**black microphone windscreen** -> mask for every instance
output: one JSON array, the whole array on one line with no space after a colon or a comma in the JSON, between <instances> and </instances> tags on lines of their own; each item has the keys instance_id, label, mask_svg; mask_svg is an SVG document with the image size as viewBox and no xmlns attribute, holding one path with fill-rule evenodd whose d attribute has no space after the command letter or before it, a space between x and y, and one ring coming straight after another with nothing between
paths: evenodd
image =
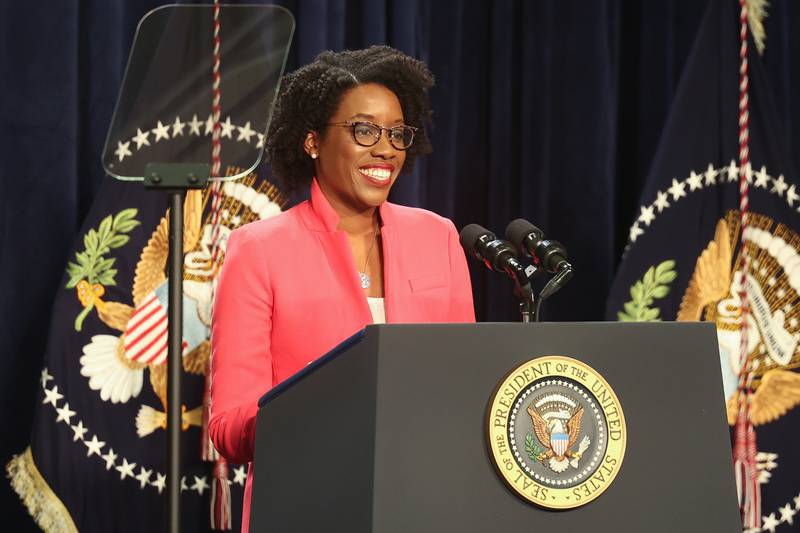
<instances>
[{"instance_id":1,"label":"black microphone windscreen","mask_svg":"<svg viewBox=\"0 0 800 533\"><path fill-rule=\"evenodd\" d=\"M475 247L480 237L486 235L490 236L492 240L496 239L496 236L488 230L477 224L469 224L462 229L460 233L460 242L463 248L470 254L474 253Z\"/></svg>"},{"instance_id":2,"label":"black microphone windscreen","mask_svg":"<svg viewBox=\"0 0 800 533\"><path fill-rule=\"evenodd\" d=\"M527 220L519 218L509 223L506 229L506 239L512 243L518 250L522 245L523 242L532 232L537 239L541 239L544 235L542 231Z\"/></svg>"}]
</instances>

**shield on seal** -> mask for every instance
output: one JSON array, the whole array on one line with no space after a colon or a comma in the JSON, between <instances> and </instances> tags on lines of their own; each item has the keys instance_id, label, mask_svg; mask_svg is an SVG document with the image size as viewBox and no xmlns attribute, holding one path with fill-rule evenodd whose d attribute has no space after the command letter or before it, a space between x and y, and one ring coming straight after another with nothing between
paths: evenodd
<instances>
[{"instance_id":1,"label":"shield on seal","mask_svg":"<svg viewBox=\"0 0 800 533\"><path fill-rule=\"evenodd\" d=\"M555 433L555 432L551 434L550 441L551 446L557 457L563 457L567 450L568 444L568 434L561 432Z\"/></svg>"}]
</instances>

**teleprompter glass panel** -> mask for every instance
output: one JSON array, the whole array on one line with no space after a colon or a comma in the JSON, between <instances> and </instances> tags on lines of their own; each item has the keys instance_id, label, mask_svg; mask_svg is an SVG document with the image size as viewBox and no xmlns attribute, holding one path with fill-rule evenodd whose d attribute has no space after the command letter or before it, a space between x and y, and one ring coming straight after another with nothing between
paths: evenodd
<instances>
[{"instance_id":1,"label":"teleprompter glass panel","mask_svg":"<svg viewBox=\"0 0 800 533\"><path fill-rule=\"evenodd\" d=\"M145 166L150 163L212 163L212 101L214 49L214 6L171 5L152 10L139 23L102 157L103 166L108 174L121 180L143 180ZM260 161L271 114L294 28L294 19L287 9L275 6L243 6L222 5L219 16L221 169L236 167L242 171L223 179L235 179L251 172Z\"/></svg>"}]
</instances>

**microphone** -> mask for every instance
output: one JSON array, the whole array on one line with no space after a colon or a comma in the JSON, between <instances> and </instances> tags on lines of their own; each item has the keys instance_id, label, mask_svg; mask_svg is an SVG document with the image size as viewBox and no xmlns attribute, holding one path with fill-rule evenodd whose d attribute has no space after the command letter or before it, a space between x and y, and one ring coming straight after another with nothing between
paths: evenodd
<instances>
[{"instance_id":1,"label":"microphone","mask_svg":"<svg viewBox=\"0 0 800 533\"><path fill-rule=\"evenodd\" d=\"M469 224L460 231L460 243L467 253L482 262L491 270L497 272L504 272L516 280L522 286L529 284L528 278L525 274L523 265L517 260L516 252L509 242L497 238L495 234L477 224Z\"/></svg>"},{"instance_id":2,"label":"microphone","mask_svg":"<svg viewBox=\"0 0 800 533\"><path fill-rule=\"evenodd\" d=\"M520 253L532 257L535 264L550 273L556 273L572 267L568 260L566 249L557 241L546 239L542 231L525 219L520 218L511 222L506 229L506 237Z\"/></svg>"}]
</instances>

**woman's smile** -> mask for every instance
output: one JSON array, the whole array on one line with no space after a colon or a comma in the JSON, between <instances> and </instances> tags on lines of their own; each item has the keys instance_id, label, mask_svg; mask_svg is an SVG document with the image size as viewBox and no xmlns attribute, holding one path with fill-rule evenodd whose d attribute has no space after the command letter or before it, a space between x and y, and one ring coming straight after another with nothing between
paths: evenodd
<instances>
[{"instance_id":1,"label":"woman's smile","mask_svg":"<svg viewBox=\"0 0 800 533\"><path fill-rule=\"evenodd\" d=\"M390 185L392 176L395 171L395 166L387 163L374 163L361 166L358 168L358 172L364 177L369 184L379 187L386 187Z\"/></svg>"}]
</instances>

